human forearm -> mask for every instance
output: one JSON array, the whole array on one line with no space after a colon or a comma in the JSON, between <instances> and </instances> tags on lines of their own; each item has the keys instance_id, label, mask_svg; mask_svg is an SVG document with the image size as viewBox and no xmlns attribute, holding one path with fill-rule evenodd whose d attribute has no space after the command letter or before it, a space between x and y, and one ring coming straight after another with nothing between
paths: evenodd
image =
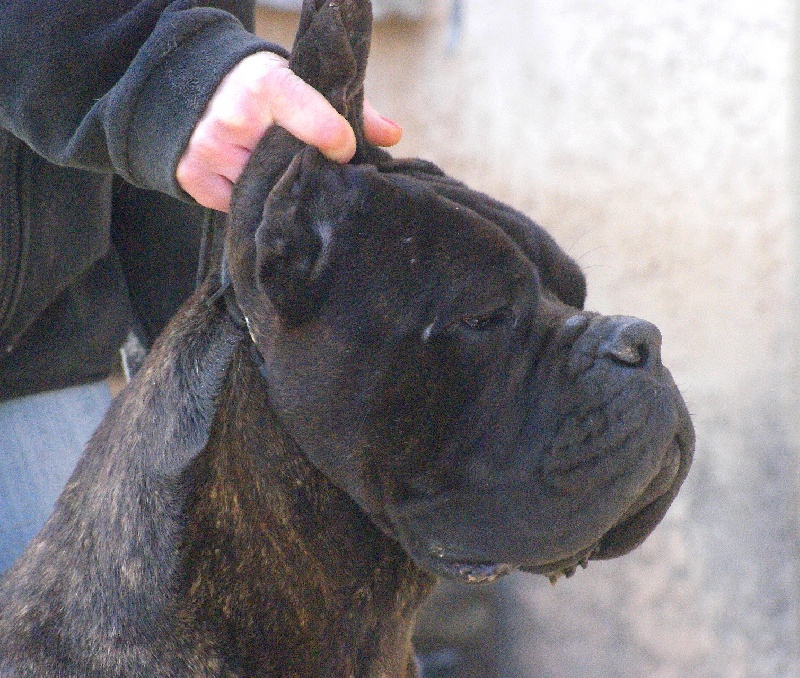
<instances>
[{"instance_id":1,"label":"human forearm","mask_svg":"<svg viewBox=\"0 0 800 678\"><path fill-rule=\"evenodd\" d=\"M230 14L213 9L192 7L192 3L157 1L118 3L88 3L84 0L52 1L17 0L0 7L0 124L54 163L119 174L137 185L183 196L173 177L178 158L217 85L239 60L260 49L282 50L249 34Z\"/></svg>"}]
</instances>

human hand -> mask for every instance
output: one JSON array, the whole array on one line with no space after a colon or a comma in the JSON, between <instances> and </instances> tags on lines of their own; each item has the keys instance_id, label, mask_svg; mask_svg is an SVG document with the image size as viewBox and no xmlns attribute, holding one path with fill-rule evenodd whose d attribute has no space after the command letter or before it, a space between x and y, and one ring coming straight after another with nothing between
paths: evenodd
<instances>
[{"instance_id":1,"label":"human hand","mask_svg":"<svg viewBox=\"0 0 800 678\"><path fill-rule=\"evenodd\" d=\"M201 205L225 212L229 209L232 190L253 150L268 128L277 123L301 140L318 148L329 159L343 163L352 158L356 149L355 135L347 120L337 112L323 96L291 71L286 60L272 52L259 52L245 58L226 75L212 97L203 116L198 123L176 168L176 178L180 187ZM402 129L395 123L381 116L365 101L364 110L364 126L367 140L375 146L392 146L400 140Z\"/></svg>"}]
</instances>

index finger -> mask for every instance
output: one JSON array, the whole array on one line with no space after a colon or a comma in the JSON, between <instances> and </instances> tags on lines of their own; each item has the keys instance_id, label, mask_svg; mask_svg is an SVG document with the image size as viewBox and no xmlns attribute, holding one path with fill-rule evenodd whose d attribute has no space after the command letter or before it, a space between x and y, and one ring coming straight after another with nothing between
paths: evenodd
<instances>
[{"instance_id":1,"label":"index finger","mask_svg":"<svg viewBox=\"0 0 800 678\"><path fill-rule=\"evenodd\" d=\"M269 74L265 86L268 91L268 100L273 122L284 128L294 136L308 144L317 147L326 157L337 162L344 163L351 159L356 150L356 138L351 126L343 116L338 113L322 94L309 85L287 68L277 68Z\"/></svg>"}]
</instances>

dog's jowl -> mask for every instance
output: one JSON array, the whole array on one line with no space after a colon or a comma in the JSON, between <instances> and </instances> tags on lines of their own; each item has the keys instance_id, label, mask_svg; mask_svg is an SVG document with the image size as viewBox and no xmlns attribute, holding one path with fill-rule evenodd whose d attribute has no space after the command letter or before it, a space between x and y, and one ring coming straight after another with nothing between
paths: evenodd
<instances>
[{"instance_id":1,"label":"dog's jowl","mask_svg":"<svg viewBox=\"0 0 800 678\"><path fill-rule=\"evenodd\" d=\"M594 559L617 557L636 547L660 521L689 470L694 434L684 403L661 359L658 328L640 319L586 312L584 276L547 233L520 213L454 181L428 162L395 159L365 142L360 118L370 25L369 2L306 0L292 59L292 68L327 96L355 127L360 147L351 164L338 166L276 127L261 141L236 188L230 218L215 231L206 281L166 329L138 374L119 396L90 443L47 524L0 584L0 676L140 676L409 677L417 675L410 638L415 613L439 575L468 583L489 582L517 569L557 578Z\"/></svg>"}]
</instances>

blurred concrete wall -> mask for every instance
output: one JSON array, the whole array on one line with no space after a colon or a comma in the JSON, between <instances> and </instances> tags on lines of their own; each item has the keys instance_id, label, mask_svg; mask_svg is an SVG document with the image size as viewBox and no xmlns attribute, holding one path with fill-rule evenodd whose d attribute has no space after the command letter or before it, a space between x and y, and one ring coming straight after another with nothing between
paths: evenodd
<instances>
[{"instance_id":1,"label":"blurred concrete wall","mask_svg":"<svg viewBox=\"0 0 800 678\"><path fill-rule=\"evenodd\" d=\"M373 0L373 15L378 20L390 17L397 17L414 19L418 20L424 18L431 6L431 0ZM256 0L257 4L267 9L286 11L299 11L302 5L302 0Z\"/></svg>"},{"instance_id":2,"label":"blurred concrete wall","mask_svg":"<svg viewBox=\"0 0 800 678\"><path fill-rule=\"evenodd\" d=\"M493 675L517 678L580 676L648 678L800 676L798 659L800 550L798 545L797 326L792 204L799 185L791 169L791 82L798 74L792 63L799 35L790 0L463 0L463 23L454 32L450 0L432 0L432 13L424 22L376 24L367 95L378 109L405 125L405 138L395 154L427 157L466 182L520 208L546 227L585 268L589 283L588 307L602 312L638 315L658 324L664 334L664 356L693 412L698 438L695 465L685 488L662 524L639 551L616 561L594 564L552 588L544 578L514 576L493 588L491 631ZM263 14L260 28L268 35L290 44L295 22L291 15Z\"/></svg>"}]
</instances>

